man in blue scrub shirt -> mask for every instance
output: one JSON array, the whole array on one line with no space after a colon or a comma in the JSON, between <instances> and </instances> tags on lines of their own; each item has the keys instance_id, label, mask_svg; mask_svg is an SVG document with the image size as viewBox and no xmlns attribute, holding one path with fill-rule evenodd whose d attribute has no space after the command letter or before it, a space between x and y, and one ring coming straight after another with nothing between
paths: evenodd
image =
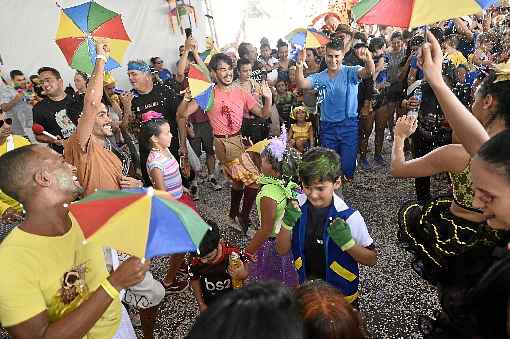
<instances>
[{"instance_id":1,"label":"man in blue scrub shirt","mask_svg":"<svg viewBox=\"0 0 510 339\"><path fill-rule=\"evenodd\" d=\"M357 108L358 104L358 85L361 79L371 77L375 72L375 66L370 52L365 47L361 54L361 58L365 63L365 67L357 66L348 66L342 65L344 54L343 40L333 39L326 47L326 59L327 69L319 73L312 74L305 79L303 73L303 65L306 54L304 50L300 55L297 64L297 86L303 89L315 89L318 93L318 99L321 104L321 110L319 134L320 145L334 150L340 155L343 174L348 179L352 179L355 173L359 137Z\"/></svg>"}]
</instances>

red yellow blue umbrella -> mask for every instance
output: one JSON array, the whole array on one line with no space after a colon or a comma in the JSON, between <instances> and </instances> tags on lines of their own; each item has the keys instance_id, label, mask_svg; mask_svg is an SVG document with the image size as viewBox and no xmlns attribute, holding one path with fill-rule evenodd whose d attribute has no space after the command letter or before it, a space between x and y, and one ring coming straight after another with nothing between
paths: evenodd
<instances>
[{"instance_id":1,"label":"red yellow blue umbrella","mask_svg":"<svg viewBox=\"0 0 510 339\"><path fill-rule=\"evenodd\" d=\"M114 12L104 7L93 1L67 8L61 10L59 26L56 35L56 42L64 55L68 64L73 68L84 72L88 74L92 73L95 63L96 52L94 39L108 39L108 43L110 48L110 56L106 62L105 69L107 71L117 68L123 63L123 59L125 52L131 41L124 27L120 14Z\"/></svg>"},{"instance_id":2,"label":"red yellow blue umbrella","mask_svg":"<svg viewBox=\"0 0 510 339\"><path fill-rule=\"evenodd\" d=\"M209 227L195 211L172 198L169 193L150 189L142 189L107 191L98 191L84 199L69 206L70 212L79 224L86 240L121 251L142 258L151 258L156 256L187 252L197 250L202 239Z\"/></svg>"},{"instance_id":3,"label":"red yellow blue umbrella","mask_svg":"<svg viewBox=\"0 0 510 339\"><path fill-rule=\"evenodd\" d=\"M214 85L212 82L208 70L204 66L196 64L191 64L188 75L188 81L191 95L196 101L202 110L207 111L213 106L213 91Z\"/></svg>"},{"instance_id":4,"label":"red yellow blue umbrella","mask_svg":"<svg viewBox=\"0 0 510 339\"><path fill-rule=\"evenodd\" d=\"M427 25L453 18L474 14L479 12L499 1L497 0L393 0L360 0L352 9L352 13L355 20L361 24L375 24L407 28L413 28Z\"/></svg>"},{"instance_id":5,"label":"red yellow blue umbrella","mask_svg":"<svg viewBox=\"0 0 510 339\"><path fill-rule=\"evenodd\" d=\"M303 28L299 28L294 30L285 37L292 44L298 46L302 48L317 48L327 44L330 40L328 37L318 31L314 28L309 28L307 29Z\"/></svg>"}]
</instances>

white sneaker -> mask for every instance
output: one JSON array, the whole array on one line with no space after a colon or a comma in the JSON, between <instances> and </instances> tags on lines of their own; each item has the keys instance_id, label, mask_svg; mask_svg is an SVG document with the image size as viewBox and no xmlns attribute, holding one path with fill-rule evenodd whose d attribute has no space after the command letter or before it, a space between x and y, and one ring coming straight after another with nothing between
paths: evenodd
<instances>
[{"instance_id":1,"label":"white sneaker","mask_svg":"<svg viewBox=\"0 0 510 339\"><path fill-rule=\"evenodd\" d=\"M207 179L214 191L218 191L222 189L222 186L218 184L218 183L215 177L211 176Z\"/></svg>"},{"instance_id":2,"label":"white sneaker","mask_svg":"<svg viewBox=\"0 0 510 339\"><path fill-rule=\"evenodd\" d=\"M235 219L231 219L229 216L228 220L229 219L228 225L235 229L236 230L240 232L243 232L243 230L237 219L237 216Z\"/></svg>"},{"instance_id":3,"label":"white sneaker","mask_svg":"<svg viewBox=\"0 0 510 339\"><path fill-rule=\"evenodd\" d=\"M190 191L192 198L193 201L197 201L199 200L198 187L199 186L193 185L190 187Z\"/></svg>"},{"instance_id":4,"label":"white sneaker","mask_svg":"<svg viewBox=\"0 0 510 339\"><path fill-rule=\"evenodd\" d=\"M257 231L258 230L252 229L251 228L247 230L246 234L249 240L253 239Z\"/></svg>"}]
</instances>

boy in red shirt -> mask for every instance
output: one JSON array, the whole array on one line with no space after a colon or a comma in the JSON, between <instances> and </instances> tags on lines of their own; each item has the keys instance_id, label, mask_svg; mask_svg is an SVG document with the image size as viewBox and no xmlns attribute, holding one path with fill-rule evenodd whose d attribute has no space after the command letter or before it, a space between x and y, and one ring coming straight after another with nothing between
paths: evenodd
<instances>
[{"instance_id":1,"label":"boy in red shirt","mask_svg":"<svg viewBox=\"0 0 510 339\"><path fill-rule=\"evenodd\" d=\"M239 248L229 246L221 241L218 226L213 221L206 221L210 226L199 247L199 255L192 260L189 271L191 282L191 286L201 312L205 311L209 305L226 293L233 289L232 279L243 281L248 277L248 272L241 260L240 267L235 269L229 268L229 258L232 253L240 253Z\"/></svg>"}]
</instances>

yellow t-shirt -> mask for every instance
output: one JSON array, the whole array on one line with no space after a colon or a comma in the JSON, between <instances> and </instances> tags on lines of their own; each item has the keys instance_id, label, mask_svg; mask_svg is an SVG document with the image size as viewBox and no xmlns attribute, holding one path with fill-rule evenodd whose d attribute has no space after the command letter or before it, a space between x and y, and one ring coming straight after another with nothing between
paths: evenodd
<instances>
[{"instance_id":1,"label":"yellow t-shirt","mask_svg":"<svg viewBox=\"0 0 510 339\"><path fill-rule=\"evenodd\" d=\"M462 64L467 66L468 65L468 61L460 51L456 51L456 52L449 54L446 55L447 60L448 59L457 67Z\"/></svg>"},{"instance_id":2,"label":"yellow t-shirt","mask_svg":"<svg viewBox=\"0 0 510 339\"><path fill-rule=\"evenodd\" d=\"M21 212L22 208L20 204L15 200L9 196L5 194L0 190L0 217L4 213L6 209L13 207L16 211ZM14 149L21 148L19 147L30 145L30 142L25 138L21 136L17 135L12 135L12 138ZM8 152L7 151L8 141L7 141L0 145L0 156Z\"/></svg>"},{"instance_id":3,"label":"yellow t-shirt","mask_svg":"<svg viewBox=\"0 0 510 339\"><path fill-rule=\"evenodd\" d=\"M49 315L50 323L60 319L78 307L89 295L95 291L108 275L102 249L98 246L91 243L83 244L83 233L74 219L70 230L62 236L52 237L40 236L28 233L18 228L14 229L0 245L0 323L5 327L10 327L21 323L47 310ZM114 301L84 338L91 339L111 338L117 330L120 320L120 299Z\"/></svg>"}]
</instances>

